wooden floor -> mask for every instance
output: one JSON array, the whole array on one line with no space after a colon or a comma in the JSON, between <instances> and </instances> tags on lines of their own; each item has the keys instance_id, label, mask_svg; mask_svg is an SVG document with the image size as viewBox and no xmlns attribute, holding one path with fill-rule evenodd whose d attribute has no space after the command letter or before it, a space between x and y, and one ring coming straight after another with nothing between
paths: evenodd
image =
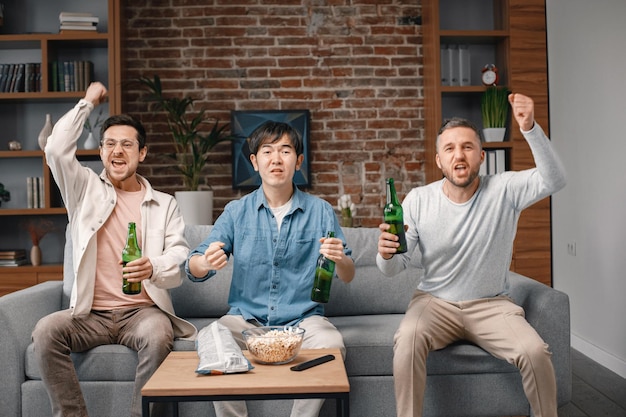
<instances>
[{"instance_id":1,"label":"wooden floor","mask_svg":"<svg viewBox=\"0 0 626 417\"><path fill-rule=\"evenodd\" d=\"M590 359L572 348L572 402L558 410L558 417L626 417L626 380L608 369Z\"/></svg>"}]
</instances>

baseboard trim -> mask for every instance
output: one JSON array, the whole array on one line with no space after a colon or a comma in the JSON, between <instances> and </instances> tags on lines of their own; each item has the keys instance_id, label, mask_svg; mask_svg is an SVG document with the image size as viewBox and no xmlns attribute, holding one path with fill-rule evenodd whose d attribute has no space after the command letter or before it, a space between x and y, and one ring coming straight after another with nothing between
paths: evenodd
<instances>
[{"instance_id":1,"label":"baseboard trim","mask_svg":"<svg viewBox=\"0 0 626 417\"><path fill-rule=\"evenodd\" d=\"M626 378L626 361L620 359L590 342L571 333L571 346L575 349L591 359L614 372L623 378Z\"/></svg>"}]
</instances>

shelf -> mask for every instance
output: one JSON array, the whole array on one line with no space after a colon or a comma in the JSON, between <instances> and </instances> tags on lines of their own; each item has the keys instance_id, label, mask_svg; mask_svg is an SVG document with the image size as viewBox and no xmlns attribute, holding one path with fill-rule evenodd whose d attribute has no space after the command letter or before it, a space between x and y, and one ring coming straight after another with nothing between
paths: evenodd
<instances>
[{"instance_id":1,"label":"shelf","mask_svg":"<svg viewBox=\"0 0 626 417\"><path fill-rule=\"evenodd\" d=\"M549 128L548 112L546 35L545 30L545 0L422 0L424 52L425 144L425 170L427 183L441 178L441 171L435 164L430 162L435 160L435 140L442 120L456 116L467 118L481 129L482 123L480 100L485 88L481 82L482 68L487 64L496 64L500 77L499 86L505 86L511 91L523 93L533 98L535 102L535 119L545 129ZM526 209L520 218L513 254L511 269L534 278L549 285L551 281L551 264L543 261L551 255L549 202L534 205ZM507 169L517 171L532 168L534 163L531 151L515 122L510 121L505 142L483 142L483 148L486 152L504 150ZM468 86L452 86L442 85L442 65L451 61L441 61L442 52L450 51L441 45L467 45L470 58L470 71L471 79ZM528 45L534 45L530 54Z\"/></svg>"},{"instance_id":2,"label":"shelf","mask_svg":"<svg viewBox=\"0 0 626 417\"><path fill-rule=\"evenodd\" d=\"M57 41L88 40L102 40L106 41L109 37L109 33L104 33L88 31L81 32L79 31L69 33L40 33L18 34L6 34L0 35L0 42L13 42L36 41L42 42L43 41Z\"/></svg>"},{"instance_id":3,"label":"shelf","mask_svg":"<svg viewBox=\"0 0 626 417\"><path fill-rule=\"evenodd\" d=\"M441 43L457 43L480 44L495 44L507 39L509 35L509 32L504 30L493 31L481 30L470 31L460 30L446 30L440 32Z\"/></svg>"},{"instance_id":4,"label":"shelf","mask_svg":"<svg viewBox=\"0 0 626 417\"><path fill-rule=\"evenodd\" d=\"M81 69L93 70L93 80L102 81L108 88L108 102L102 106L103 116L122 113L121 88L120 0L66 0L59 2L33 0L29 2L12 1L4 5L12 11L12 16L28 16L23 19L5 19L0 36L0 64L39 64L41 79L36 92L0 92L0 180L11 194L11 200L0 207L0 247L30 247L32 242L24 224L41 219L54 225L41 244L46 265L38 267L27 266L0 269L5 284L11 280L10 274L19 274L9 286L13 289L53 277L61 277L67 213L43 152L38 146L38 137L48 113L54 124L85 95L85 85L76 84L73 91L50 91L61 89L61 78L57 78L60 66L53 63L90 62L92 67L81 66L70 75L81 81ZM63 10L76 10L92 13L99 18L98 31L67 31L60 34L58 16ZM29 208L27 182L28 177L44 178L38 208ZM99 149L88 150L78 149L76 155L83 165L100 170ZM20 141L22 151L8 151L10 141ZM78 139L78 148L84 147L85 134Z\"/></svg>"},{"instance_id":5,"label":"shelf","mask_svg":"<svg viewBox=\"0 0 626 417\"><path fill-rule=\"evenodd\" d=\"M482 146L484 150L493 149L513 149L514 147L513 143L507 140L500 142L484 142L483 141Z\"/></svg>"},{"instance_id":6,"label":"shelf","mask_svg":"<svg viewBox=\"0 0 626 417\"><path fill-rule=\"evenodd\" d=\"M20 151L0 151L0 158L43 158L45 153L41 150L22 150ZM90 156L91 157L99 157L99 149L77 149L76 154L80 159L91 160Z\"/></svg>"},{"instance_id":7,"label":"shelf","mask_svg":"<svg viewBox=\"0 0 626 417\"><path fill-rule=\"evenodd\" d=\"M58 272L62 272L63 268L63 264L44 264L37 266L29 265L25 265L12 267L8 267L4 266L0 267L0 274L6 273L10 273L9 271L17 272L22 273L27 273Z\"/></svg>"},{"instance_id":8,"label":"shelf","mask_svg":"<svg viewBox=\"0 0 626 417\"><path fill-rule=\"evenodd\" d=\"M33 100L50 99L54 100L71 99L79 99L84 97L85 91L61 92L47 92L44 91L40 92L26 92L4 93L0 93L0 100Z\"/></svg>"},{"instance_id":9,"label":"shelf","mask_svg":"<svg viewBox=\"0 0 626 417\"><path fill-rule=\"evenodd\" d=\"M54 215L59 215L67 213L65 208L53 208L23 209L2 209L0 206L0 216L31 216Z\"/></svg>"}]
</instances>

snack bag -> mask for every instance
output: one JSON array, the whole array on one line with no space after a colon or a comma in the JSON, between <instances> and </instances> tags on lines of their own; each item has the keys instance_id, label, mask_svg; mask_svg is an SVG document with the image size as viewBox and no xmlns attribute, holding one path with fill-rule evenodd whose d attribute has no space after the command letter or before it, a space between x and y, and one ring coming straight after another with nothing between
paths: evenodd
<instances>
[{"instance_id":1,"label":"snack bag","mask_svg":"<svg viewBox=\"0 0 626 417\"><path fill-rule=\"evenodd\" d=\"M243 354L241 349L237 344L230 331L227 327L216 321L200 330L196 342L196 347L200 361L195 373L204 374L214 374L214 375L245 372L254 368L249 361Z\"/></svg>"}]
</instances>

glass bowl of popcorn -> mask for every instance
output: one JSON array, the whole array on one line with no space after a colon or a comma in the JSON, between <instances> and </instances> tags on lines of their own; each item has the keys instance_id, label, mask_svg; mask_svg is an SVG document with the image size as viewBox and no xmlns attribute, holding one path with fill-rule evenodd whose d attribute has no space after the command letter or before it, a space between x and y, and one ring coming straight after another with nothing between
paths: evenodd
<instances>
[{"instance_id":1,"label":"glass bowl of popcorn","mask_svg":"<svg viewBox=\"0 0 626 417\"><path fill-rule=\"evenodd\" d=\"M254 360L261 364L268 364L277 365L289 363L296 357L300 350L302 343L305 329L289 326L263 326L244 330L242 333L248 349Z\"/></svg>"}]
</instances>

